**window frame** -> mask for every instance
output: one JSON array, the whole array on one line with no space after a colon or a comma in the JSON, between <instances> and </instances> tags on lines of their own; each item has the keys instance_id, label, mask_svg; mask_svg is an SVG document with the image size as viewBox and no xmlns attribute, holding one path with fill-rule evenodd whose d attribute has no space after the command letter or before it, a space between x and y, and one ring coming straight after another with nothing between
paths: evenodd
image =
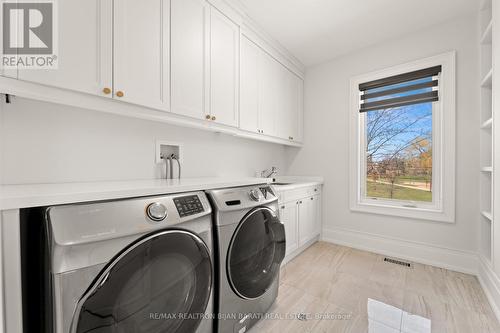
<instances>
[{"instance_id":1,"label":"window frame","mask_svg":"<svg viewBox=\"0 0 500 333\"><path fill-rule=\"evenodd\" d=\"M456 121L455 98L455 89L456 51L450 52L373 72L355 77L350 80L350 140L350 207L351 211L403 217L451 223L455 223L455 125ZM433 143L433 168L432 172L433 182L433 203L394 200L366 198L366 155L365 146L366 142L365 129L366 114L359 113L359 84L366 82L439 65L443 66L439 79L439 101L433 103L432 117Z\"/></svg>"}]
</instances>

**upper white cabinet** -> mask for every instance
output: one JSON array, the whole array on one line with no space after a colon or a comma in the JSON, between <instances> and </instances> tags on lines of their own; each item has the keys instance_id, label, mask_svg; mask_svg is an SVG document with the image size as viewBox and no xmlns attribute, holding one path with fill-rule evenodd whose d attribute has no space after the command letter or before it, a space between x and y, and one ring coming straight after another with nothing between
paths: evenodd
<instances>
[{"instance_id":1,"label":"upper white cabinet","mask_svg":"<svg viewBox=\"0 0 500 333\"><path fill-rule=\"evenodd\" d=\"M238 122L239 96L239 74L240 34L238 26L215 8L211 6L210 11L210 87L211 94L210 103L210 112L211 120L221 124L232 126L237 126Z\"/></svg>"},{"instance_id":2,"label":"upper white cabinet","mask_svg":"<svg viewBox=\"0 0 500 333\"><path fill-rule=\"evenodd\" d=\"M279 97L277 110L278 114L277 131L279 137L290 140L300 142L302 141L303 103L303 80L285 68L281 68L279 91Z\"/></svg>"},{"instance_id":3,"label":"upper white cabinet","mask_svg":"<svg viewBox=\"0 0 500 333\"><path fill-rule=\"evenodd\" d=\"M240 78L240 128L249 131L257 133L259 132L259 119L258 115L259 105L259 101L258 97L259 93L259 60L261 51L260 48L242 34L241 41L241 55Z\"/></svg>"},{"instance_id":4,"label":"upper white cabinet","mask_svg":"<svg viewBox=\"0 0 500 333\"><path fill-rule=\"evenodd\" d=\"M152 0L146 1L126 0L114 1L114 70L113 74L114 80L114 97L123 101L168 111L170 91L169 87L170 79L169 72L170 0Z\"/></svg>"},{"instance_id":5,"label":"upper white cabinet","mask_svg":"<svg viewBox=\"0 0 500 333\"><path fill-rule=\"evenodd\" d=\"M262 51L259 57L259 93L257 97L258 101L258 113L260 133L272 136L277 136L277 120L279 105L282 97L280 83L281 69L279 64L271 57Z\"/></svg>"},{"instance_id":6,"label":"upper white cabinet","mask_svg":"<svg viewBox=\"0 0 500 333\"><path fill-rule=\"evenodd\" d=\"M113 11L113 0L65 0L58 2L58 69L54 70L34 69L19 70L19 79L43 84L107 97L111 97L112 79ZM136 22L135 19L128 23ZM116 7L121 3L115 3ZM136 45L138 53L140 51Z\"/></svg>"},{"instance_id":7,"label":"upper white cabinet","mask_svg":"<svg viewBox=\"0 0 500 333\"><path fill-rule=\"evenodd\" d=\"M295 74L301 72L300 66L255 31L250 23L229 7L218 1L194 0L64 0L57 3L57 50L58 68L50 70L38 69L7 69L0 67L0 88L15 95L121 114L126 113L149 119L213 130L271 142L299 146L302 141L302 124L303 80ZM128 103L128 105L106 101L89 95L78 97L75 91ZM19 79L14 85L12 79Z\"/></svg>"},{"instance_id":8,"label":"upper white cabinet","mask_svg":"<svg viewBox=\"0 0 500 333\"><path fill-rule=\"evenodd\" d=\"M201 0L171 0L171 112L200 119L209 117L209 65L209 29L210 9L208 4Z\"/></svg>"},{"instance_id":9,"label":"upper white cabinet","mask_svg":"<svg viewBox=\"0 0 500 333\"><path fill-rule=\"evenodd\" d=\"M242 35L240 91L241 96L240 103L240 128L245 130L276 137L287 140L302 142L302 126L303 80L297 76L246 37Z\"/></svg>"}]
</instances>

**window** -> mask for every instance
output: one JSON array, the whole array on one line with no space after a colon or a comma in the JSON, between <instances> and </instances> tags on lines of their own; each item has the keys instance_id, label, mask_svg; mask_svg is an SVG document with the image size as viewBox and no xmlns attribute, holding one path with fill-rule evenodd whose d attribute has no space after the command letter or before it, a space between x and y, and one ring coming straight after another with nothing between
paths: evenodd
<instances>
[{"instance_id":1,"label":"window","mask_svg":"<svg viewBox=\"0 0 500 333\"><path fill-rule=\"evenodd\" d=\"M449 222L454 222L454 195L455 107L454 103L455 77L455 53L449 53L357 77L351 80L351 152L350 203L352 211L357 211Z\"/></svg>"}]
</instances>

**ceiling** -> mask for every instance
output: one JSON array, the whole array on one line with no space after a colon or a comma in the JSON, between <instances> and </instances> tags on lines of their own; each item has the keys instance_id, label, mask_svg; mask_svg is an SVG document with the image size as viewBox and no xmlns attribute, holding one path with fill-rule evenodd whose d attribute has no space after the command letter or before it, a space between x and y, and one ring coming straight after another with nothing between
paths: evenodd
<instances>
[{"instance_id":1,"label":"ceiling","mask_svg":"<svg viewBox=\"0 0 500 333\"><path fill-rule=\"evenodd\" d=\"M239 0L248 15L264 29L268 34L279 42L307 66L314 65L368 46L391 39L461 16L477 12L479 7L478 0Z\"/></svg>"}]
</instances>

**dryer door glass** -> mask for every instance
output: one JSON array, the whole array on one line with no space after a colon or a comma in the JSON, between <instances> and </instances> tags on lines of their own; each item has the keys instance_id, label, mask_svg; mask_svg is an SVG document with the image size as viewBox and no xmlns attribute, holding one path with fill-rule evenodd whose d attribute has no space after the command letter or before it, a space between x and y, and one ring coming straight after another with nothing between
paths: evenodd
<instances>
[{"instance_id":1,"label":"dryer door glass","mask_svg":"<svg viewBox=\"0 0 500 333\"><path fill-rule=\"evenodd\" d=\"M132 244L113 259L103 270L78 304L71 332L99 332L104 333L141 332L156 333L171 332L195 332L204 314L210 297L212 285L212 265L208 248L201 238L184 230L167 230L145 236Z\"/></svg>"},{"instance_id":2,"label":"dryer door glass","mask_svg":"<svg viewBox=\"0 0 500 333\"><path fill-rule=\"evenodd\" d=\"M237 227L229 248L227 264L228 278L234 291L241 297L251 299L257 298L265 293L279 274L280 265L285 255L285 233L283 225L273 211L266 207L259 207L247 214Z\"/></svg>"}]
</instances>

